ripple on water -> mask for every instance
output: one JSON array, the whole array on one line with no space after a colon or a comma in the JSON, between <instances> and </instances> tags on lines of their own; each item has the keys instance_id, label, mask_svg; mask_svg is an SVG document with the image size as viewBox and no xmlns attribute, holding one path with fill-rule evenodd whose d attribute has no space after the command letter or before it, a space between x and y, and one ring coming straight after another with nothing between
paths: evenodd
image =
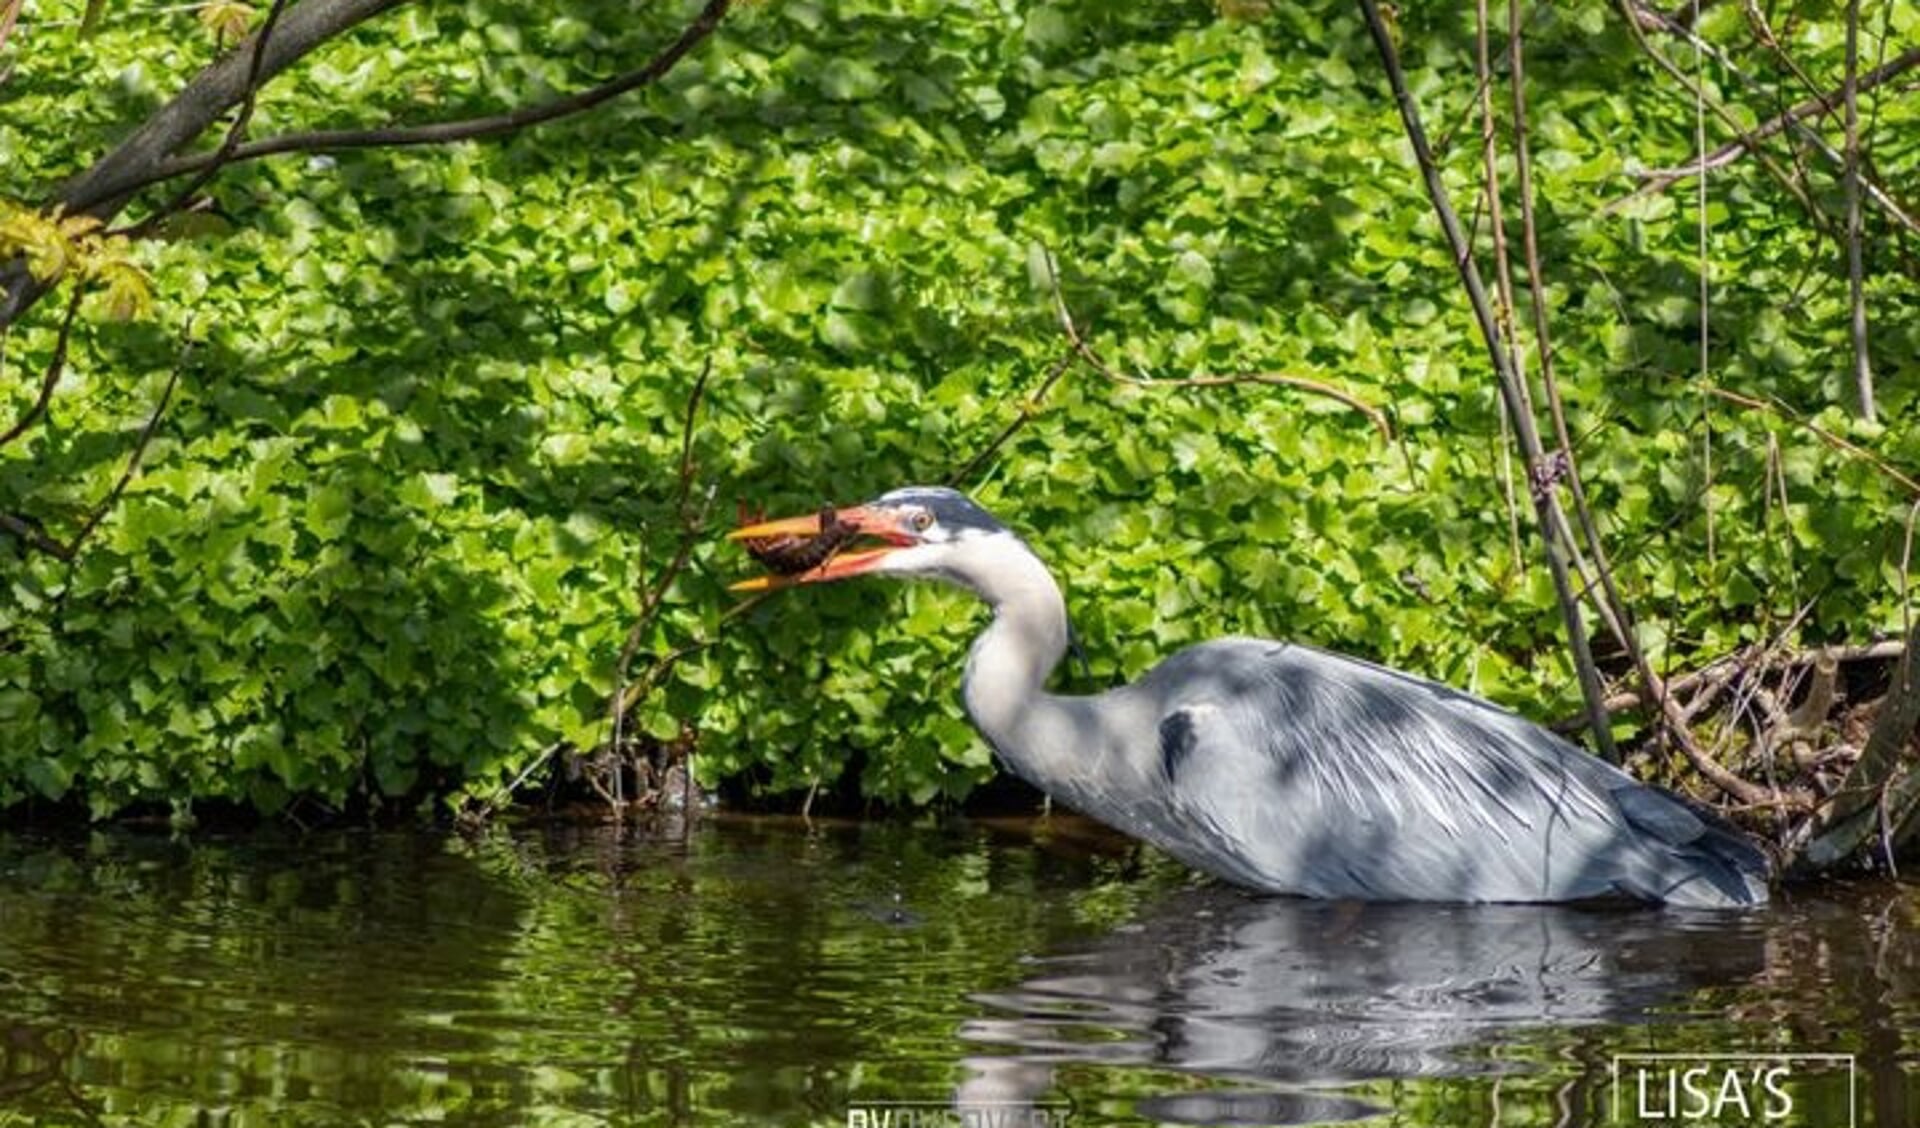
<instances>
[{"instance_id":1,"label":"ripple on water","mask_svg":"<svg viewBox=\"0 0 1920 1128\"><path fill-rule=\"evenodd\" d=\"M1836 1049L1862 1055L1864 1125L1920 1123L1910 1068L1920 986L1920 897L1884 885L1839 896L1790 895L1763 912L1735 916L1531 907L1366 906L1255 898L1189 882L1183 871L1055 832L1052 847L1001 828L814 827L751 821L707 824L682 841L565 826L463 839L420 833L260 834L179 840L119 834L0 841L0 1111L54 1124L116 1116L240 1123L842 1123L850 1099L1071 1100L1084 1122L1332 1123L1390 1111L1414 1123L1492 1123L1499 1109L1532 1102L1545 1122L1596 1123L1610 1053L1651 1047Z\"/></svg>"}]
</instances>

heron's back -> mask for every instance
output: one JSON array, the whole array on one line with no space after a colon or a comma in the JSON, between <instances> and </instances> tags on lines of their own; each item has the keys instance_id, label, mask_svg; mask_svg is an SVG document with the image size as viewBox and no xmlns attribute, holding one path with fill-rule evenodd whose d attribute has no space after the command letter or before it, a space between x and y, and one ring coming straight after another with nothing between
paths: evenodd
<instances>
[{"instance_id":1,"label":"heron's back","mask_svg":"<svg viewBox=\"0 0 1920 1128\"><path fill-rule=\"evenodd\" d=\"M1141 803L1137 794L1085 797L1105 816L1201 869L1255 888L1311 896L1390 900L1543 901L1619 895L1697 905L1754 904L1766 900L1766 859L1740 833L1712 815L1632 778L1513 713L1443 685L1311 647L1253 639L1225 639L1177 653L1132 686L1107 694L1096 707L1131 718L1123 730L1150 728L1155 746L1130 749L1135 768L1159 773L1154 801Z\"/></svg>"}]
</instances>

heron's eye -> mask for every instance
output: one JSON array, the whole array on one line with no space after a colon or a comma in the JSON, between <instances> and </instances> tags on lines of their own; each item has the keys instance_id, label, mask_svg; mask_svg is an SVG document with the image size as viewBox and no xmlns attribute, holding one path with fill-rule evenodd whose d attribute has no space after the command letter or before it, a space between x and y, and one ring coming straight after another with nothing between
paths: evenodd
<instances>
[{"instance_id":1,"label":"heron's eye","mask_svg":"<svg viewBox=\"0 0 1920 1128\"><path fill-rule=\"evenodd\" d=\"M917 510L908 519L912 529L918 532L924 532L934 524L934 516L927 510Z\"/></svg>"}]
</instances>

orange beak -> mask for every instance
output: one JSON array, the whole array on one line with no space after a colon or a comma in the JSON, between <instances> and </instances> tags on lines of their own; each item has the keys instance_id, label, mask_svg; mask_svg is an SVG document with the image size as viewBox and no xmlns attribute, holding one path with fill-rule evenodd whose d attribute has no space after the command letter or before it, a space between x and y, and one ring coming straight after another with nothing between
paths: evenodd
<instances>
[{"instance_id":1,"label":"orange beak","mask_svg":"<svg viewBox=\"0 0 1920 1128\"><path fill-rule=\"evenodd\" d=\"M869 572L891 553L919 542L918 538L903 524L899 516L889 510L866 506L836 510L837 519L856 528L862 536L877 536L889 542L886 546L836 553L818 565L793 574L767 574L731 584L729 590L745 592L770 590L800 584L830 582ZM739 528L727 534L727 539L735 541L779 537L815 537L821 533L820 514L805 515L760 522Z\"/></svg>"}]
</instances>

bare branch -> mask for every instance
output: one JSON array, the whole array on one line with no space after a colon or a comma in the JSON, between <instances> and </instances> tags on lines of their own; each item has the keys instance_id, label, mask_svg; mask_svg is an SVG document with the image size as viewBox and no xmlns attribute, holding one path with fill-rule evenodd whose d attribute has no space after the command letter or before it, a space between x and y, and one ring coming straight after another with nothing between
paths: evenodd
<instances>
[{"instance_id":1,"label":"bare branch","mask_svg":"<svg viewBox=\"0 0 1920 1128\"><path fill-rule=\"evenodd\" d=\"M1751 409L1769 413L1813 434L1823 442L1835 449L1869 464L1913 495L1920 496L1920 482L1873 453L1793 412L1777 402L1759 399L1716 386L1706 386L1702 390L1708 395Z\"/></svg>"},{"instance_id":2,"label":"bare branch","mask_svg":"<svg viewBox=\"0 0 1920 1128\"><path fill-rule=\"evenodd\" d=\"M1525 353L1517 336L1517 307L1499 173L1497 121L1494 114L1492 93L1494 60L1491 51L1491 25L1487 0L1477 0L1475 18L1476 72L1480 80L1474 97L1481 121L1483 189L1476 204L1484 204L1489 228L1499 325L1530 417L1534 411L1532 392L1525 365ZM1517 571L1525 569L1520 537L1520 518L1512 468L1512 423L1503 400L1500 415L1500 478L1509 531L1511 549ZM1574 558L1570 561L1576 572L1582 573L1582 588L1591 588L1570 536L1564 539ZM1478 231L1477 213L1473 233ZM1535 309L1541 308L1536 295Z\"/></svg>"},{"instance_id":3,"label":"bare branch","mask_svg":"<svg viewBox=\"0 0 1920 1128\"><path fill-rule=\"evenodd\" d=\"M1829 113L1844 100L1845 86L1816 97L1808 98L1751 130L1744 136L1729 142L1702 156L1697 154L1682 165L1644 170L1638 174L1649 181L1629 195L1610 202L1601 209L1602 215L1614 211L1630 201L1660 191L1698 175L1702 169L1712 171L1731 165L1749 152L1751 144L1771 138L1806 118ZM1920 48L1915 48L1858 77L1857 91L1870 91L1920 65Z\"/></svg>"},{"instance_id":4,"label":"bare branch","mask_svg":"<svg viewBox=\"0 0 1920 1128\"><path fill-rule=\"evenodd\" d=\"M618 806L622 799L618 762L624 742L624 725L627 712L644 694L630 695L629 676L631 665L660 611L669 590L689 564L693 550L701 534L717 489L710 486L697 510L691 503L696 470L693 458L693 435L713 364L709 356L691 389L683 419L676 512L681 527L677 550L657 579L643 591L641 608L630 627L615 666L615 689L608 702L612 738L607 752L614 758L614 788L610 793L596 781L594 785L609 802ZM649 692L657 677L662 659L656 659L641 682Z\"/></svg>"},{"instance_id":5,"label":"bare branch","mask_svg":"<svg viewBox=\"0 0 1920 1128\"><path fill-rule=\"evenodd\" d=\"M71 214L83 212L108 221L119 212L153 166L193 140L244 98L253 68L251 50L243 46L207 67L121 143L61 189L54 201ZM402 3L406 0L333 0L289 6L264 51L253 85L263 84L323 43ZM0 267L0 328L14 323L51 289L17 263Z\"/></svg>"},{"instance_id":6,"label":"bare branch","mask_svg":"<svg viewBox=\"0 0 1920 1128\"><path fill-rule=\"evenodd\" d=\"M193 350L193 344L189 339L168 379L154 407L118 480L80 528L66 544L68 558L77 556L79 549L105 516L116 504L138 471L146 450L168 405L178 383L182 370Z\"/></svg>"},{"instance_id":7,"label":"bare branch","mask_svg":"<svg viewBox=\"0 0 1920 1128\"><path fill-rule=\"evenodd\" d=\"M1525 366L1524 351L1518 339L1516 304L1499 173L1498 134L1492 99L1492 68L1488 0L1478 0L1476 7L1476 69L1480 78L1478 98L1480 106L1484 198L1486 204L1492 256L1497 318L1509 361L1520 391L1523 409L1531 416L1533 412L1532 392Z\"/></svg>"},{"instance_id":8,"label":"bare branch","mask_svg":"<svg viewBox=\"0 0 1920 1128\"><path fill-rule=\"evenodd\" d=\"M1747 151L1751 151L1764 170L1785 188L1802 205L1818 230L1839 240L1845 233L1834 229L1825 212L1816 209L1801 166L1795 153L1796 176L1785 171L1759 146L1755 132L1744 128L1725 106L1706 97L1703 89L1653 46L1638 26L1631 27L1632 33L1645 52L1679 81L1732 132ZM1871 177L1862 172L1859 185L1867 198L1907 231L1920 235L1920 220ZM1760 85L1744 74L1726 54L1688 28L1664 24L1664 18L1655 14L1656 28L1669 31L1718 63L1750 88ZM1782 125L1792 129L1835 166L1844 169L1845 155L1834 148L1818 130L1795 117ZM1634 197L1629 196L1602 210L1602 214ZM1704 140L1697 147L1705 151Z\"/></svg>"},{"instance_id":9,"label":"bare branch","mask_svg":"<svg viewBox=\"0 0 1920 1128\"><path fill-rule=\"evenodd\" d=\"M1505 404L1512 417L1532 481L1548 480L1550 464L1526 405L1526 397L1502 337L1472 253L1430 147L1389 30L1375 0L1360 0L1360 7L1384 69L1431 203L1442 227L1489 352ZM1617 759L1603 705L1604 690L1592 654L1560 539L1554 535L1558 502L1551 487L1531 490L1543 547L1586 703L1594 739L1607 759Z\"/></svg>"},{"instance_id":10,"label":"bare branch","mask_svg":"<svg viewBox=\"0 0 1920 1128\"><path fill-rule=\"evenodd\" d=\"M149 184L226 163L236 163L279 154L431 145L495 137L584 112L621 95L655 82L718 27L732 0L711 0L676 40L641 67L579 93L493 115L433 124L319 131L290 134L237 145L223 155L219 152L184 156L160 163L139 184Z\"/></svg>"},{"instance_id":11,"label":"bare branch","mask_svg":"<svg viewBox=\"0 0 1920 1128\"><path fill-rule=\"evenodd\" d=\"M1075 350L1090 367L1111 381L1136 387L1160 389L1219 387L1241 384L1260 384L1289 387L1336 401L1366 416L1386 441L1392 442L1394 433L1384 412L1356 396L1325 382L1306 377L1274 372L1243 373L1227 375L1203 375L1181 378L1157 378L1126 373L1111 366L1086 341L1076 325L1062 293L1053 256L1048 251L1045 256L1056 312L1064 332Z\"/></svg>"},{"instance_id":12,"label":"bare branch","mask_svg":"<svg viewBox=\"0 0 1920 1128\"><path fill-rule=\"evenodd\" d=\"M1525 88L1524 31L1518 0L1509 0L1509 63L1516 171L1523 230L1523 241L1542 387L1559 448L1567 460L1566 477L1574 511L1600 587L1593 600L1613 637L1629 657L1650 701L1657 702L1667 736L1683 747L1692 742L1687 722L1651 665L1634 632L1632 616L1617 583L1611 563L1585 491L1556 376L1548 319L1548 296L1539 249L1532 174L1529 119ZM1572 541L1572 529L1563 534Z\"/></svg>"},{"instance_id":13,"label":"bare branch","mask_svg":"<svg viewBox=\"0 0 1920 1128\"><path fill-rule=\"evenodd\" d=\"M1707 96L1704 87L1649 40L1643 27L1641 17L1651 11L1630 0L1617 0L1631 38L1656 65L1683 87L1699 106L1710 109L1726 128L1745 144L1765 171L1795 199L1818 226L1826 229L1826 218L1804 184L1777 164L1760 146L1750 130L1746 129L1725 106ZM1685 29L1676 29L1677 33L1689 38L1697 47L1705 47ZM1664 16L1654 13L1656 18L1664 20Z\"/></svg>"},{"instance_id":14,"label":"bare branch","mask_svg":"<svg viewBox=\"0 0 1920 1128\"><path fill-rule=\"evenodd\" d=\"M1869 348L1868 326L1864 282L1863 223L1861 205L1861 163L1858 111L1858 60L1859 0L1849 0L1846 17L1846 50L1844 93L1846 235L1851 308L1850 323L1858 415L1870 423L1876 416Z\"/></svg>"},{"instance_id":15,"label":"bare branch","mask_svg":"<svg viewBox=\"0 0 1920 1128\"><path fill-rule=\"evenodd\" d=\"M654 687L681 661L714 646L721 637L717 632L713 635L693 639L654 658L643 674L627 687L618 707L622 714L630 711L650 694ZM761 591L744 598L721 615L716 625L722 627L745 614L773 595L774 591Z\"/></svg>"},{"instance_id":16,"label":"bare branch","mask_svg":"<svg viewBox=\"0 0 1920 1128\"><path fill-rule=\"evenodd\" d=\"M677 509L684 523L692 518L688 508L694 475L693 453L693 437L697 418L712 371L712 361L710 355L705 361L690 393L684 416L678 476L679 494Z\"/></svg>"},{"instance_id":17,"label":"bare branch","mask_svg":"<svg viewBox=\"0 0 1920 1128\"><path fill-rule=\"evenodd\" d=\"M152 182L152 167L180 149L246 98L248 90L260 87L325 42L406 2L402 0L331 0L327 3L303 3L290 6L266 38L264 26L244 45L207 67L164 107L145 121L133 134L64 189L59 197L70 212L83 210L105 219L118 210L134 191ZM269 40L258 53L253 48L263 37Z\"/></svg>"},{"instance_id":18,"label":"bare branch","mask_svg":"<svg viewBox=\"0 0 1920 1128\"><path fill-rule=\"evenodd\" d=\"M1070 345L1049 370L1043 380L1024 400L1017 415L1008 423L996 437L947 478L947 485L958 485L965 482L1016 434L1037 416L1039 407L1053 387L1079 356L1077 349Z\"/></svg>"},{"instance_id":19,"label":"bare branch","mask_svg":"<svg viewBox=\"0 0 1920 1128\"><path fill-rule=\"evenodd\" d=\"M1819 85L1783 45L1769 22L1767 13L1761 10L1758 0L1741 0L1742 13L1755 37L1801 84L1809 95L1817 97L1820 93Z\"/></svg>"},{"instance_id":20,"label":"bare branch","mask_svg":"<svg viewBox=\"0 0 1920 1128\"><path fill-rule=\"evenodd\" d=\"M59 327L53 355L43 376L36 400L8 431L0 435L0 448L4 448L35 424L47 411L52 396L63 373L68 355L73 325L85 291L76 283Z\"/></svg>"},{"instance_id":21,"label":"bare branch","mask_svg":"<svg viewBox=\"0 0 1920 1128\"><path fill-rule=\"evenodd\" d=\"M176 192L171 201L151 214L128 234L137 237L143 236L168 217L187 207L198 191L213 179L232 156L244 137L256 108L266 50L288 0L275 0L258 33L254 37L244 96L234 120L227 131L210 164L201 169L187 185Z\"/></svg>"}]
</instances>

